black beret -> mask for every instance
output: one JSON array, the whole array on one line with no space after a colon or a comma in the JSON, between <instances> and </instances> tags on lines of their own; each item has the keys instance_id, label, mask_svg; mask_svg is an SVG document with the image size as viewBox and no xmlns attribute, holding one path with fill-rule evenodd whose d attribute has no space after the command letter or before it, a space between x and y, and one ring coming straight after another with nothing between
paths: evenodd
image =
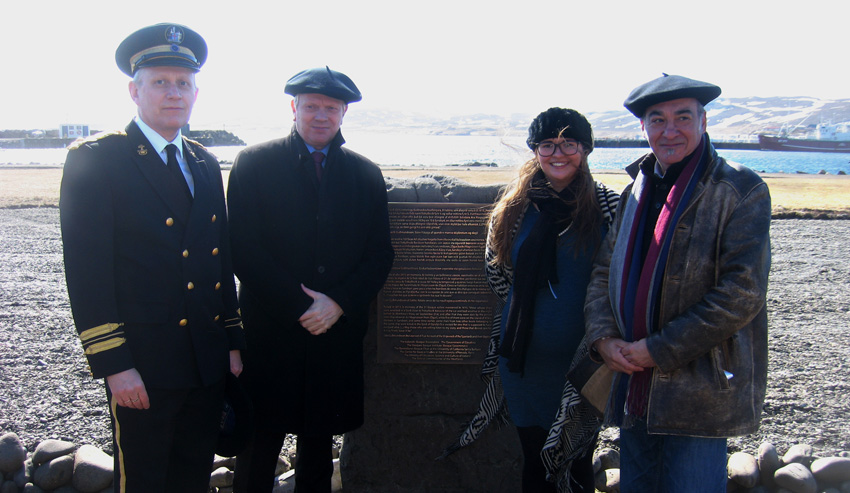
<instances>
[{"instance_id":1,"label":"black beret","mask_svg":"<svg viewBox=\"0 0 850 493\"><path fill-rule=\"evenodd\" d=\"M305 93L315 93L341 100L346 104L359 101L363 98L359 90L350 78L340 72L332 70L327 67L321 68L315 68L302 71L295 75L287 81L284 92L293 96Z\"/></svg>"},{"instance_id":2,"label":"black beret","mask_svg":"<svg viewBox=\"0 0 850 493\"><path fill-rule=\"evenodd\" d=\"M528 130L527 144L533 151L542 140L560 137L574 139L582 144L590 153L593 149L593 135L591 125L583 115L575 110L553 107L539 114L533 121Z\"/></svg>"},{"instance_id":3,"label":"black beret","mask_svg":"<svg viewBox=\"0 0 850 493\"><path fill-rule=\"evenodd\" d=\"M188 27L176 24L162 23L140 29L127 37L118 47L115 54L116 62L121 71L132 77L138 69L146 67L161 66L171 66L182 67L198 71L207 59L207 46L205 41L199 34Z\"/></svg>"},{"instance_id":4,"label":"black beret","mask_svg":"<svg viewBox=\"0 0 850 493\"><path fill-rule=\"evenodd\" d=\"M227 457L233 457L242 451L249 442L252 428L253 416L253 408L251 400L238 379L234 374L228 371L225 382L225 400L223 406L218 439L215 452L218 456Z\"/></svg>"},{"instance_id":5,"label":"black beret","mask_svg":"<svg viewBox=\"0 0 850 493\"><path fill-rule=\"evenodd\" d=\"M664 75L635 88L624 102L624 106L637 117L642 119L650 106L667 101L684 98L693 98L697 100L704 106L718 97L721 93L721 89L716 85L676 75Z\"/></svg>"}]
</instances>

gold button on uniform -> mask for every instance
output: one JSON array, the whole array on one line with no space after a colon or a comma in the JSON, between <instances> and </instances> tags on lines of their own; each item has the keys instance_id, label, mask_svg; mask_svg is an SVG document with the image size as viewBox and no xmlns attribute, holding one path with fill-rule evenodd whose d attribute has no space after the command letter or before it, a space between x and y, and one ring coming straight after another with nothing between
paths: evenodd
<instances>
[{"instance_id":1,"label":"gold button on uniform","mask_svg":"<svg viewBox=\"0 0 850 493\"><path fill-rule=\"evenodd\" d=\"M185 259L186 258L190 255L189 254L188 250L184 250L182 253L182 255Z\"/></svg>"},{"instance_id":2,"label":"gold button on uniform","mask_svg":"<svg viewBox=\"0 0 850 493\"><path fill-rule=\"evenodd\" d=\"M179 325L182 326L186 326L188 324L188 320L186 319L182 319L179 321Z\"/></svg>"},{"instance_id":3,"label":"gold button on uniform","mask_svg":"<svg viewBox=\"0 0 850 493\"><path fill-rule=\"evenodd\" d=\"M221 283L219 282L217 282L215 286L215 290L219 290L221 286Z\"/></svg>"},{"instance_id":4,"label":"gold button on uniform","mask_svg":"<svg viewBox=\"0 0 850 493\"><path fill-rule=\"evenodd\" d=\"M174 220L170 217L166 219L166 225L169 227L173 226L174 222Z\"/></svg>"},{"instance_id":5,"label":"gold button on uniform","mask_svg":"<svg viewBox=\"0 0 850 493\"><path fill-rule=\"evenodd\" d=\"M214 213L211 218L211 222L215 223L217 219L217 217Z\"/></svg>"},{"instance_id":6,"label":"gold button on uniform","mask_svg":"<svg viewBox=\"0 0 850 493\"><path fill-rule=\"evenodd\" d=\"M189 282L187 285L187 289L191 290L194 289L194 285L193 282Z\"/></svg>"},{"instance_id":7,"label":"gold button on uniform","mask_svg":"<svg viewBox=\"0 0 850 493\"><path fill-rule=\"evenodd\" d=\"M212 251L212 255L215 256L217 256L219 252L219 250L218 248L214 248Z\"/></svg>"},{"instance_id":8,"label":"gold button on uniform","mask_svg":"<svg viewBox=\"0 0 850 493\"><path fill-rule=\"evenodd\" d=\"M217 314L214 318L214 322L215 321L217 322L220 318L219 314L218 316Z\"/></svg>"}]
</instances>

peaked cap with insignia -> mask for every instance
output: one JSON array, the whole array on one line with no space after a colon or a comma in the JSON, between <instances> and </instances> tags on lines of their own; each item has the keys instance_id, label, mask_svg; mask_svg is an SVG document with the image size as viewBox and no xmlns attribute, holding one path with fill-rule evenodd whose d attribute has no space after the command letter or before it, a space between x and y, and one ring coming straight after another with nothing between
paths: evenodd
<instances>
[{"instance_id":1,"label":"peaked cap with insignia","mask_svg":"<svg viewBox=\"0 0 850 493\"><path fill-rule=\"evenodd\" d=\"M161 23L142 28L128 36L118 47L115 54L116 62L121 71L132 77L140 68L158 66L171 66L187 68L197 72L207 59L207 46L205 41L197 32L183 25L166 23Z\"/></svg>"}]
</instances>

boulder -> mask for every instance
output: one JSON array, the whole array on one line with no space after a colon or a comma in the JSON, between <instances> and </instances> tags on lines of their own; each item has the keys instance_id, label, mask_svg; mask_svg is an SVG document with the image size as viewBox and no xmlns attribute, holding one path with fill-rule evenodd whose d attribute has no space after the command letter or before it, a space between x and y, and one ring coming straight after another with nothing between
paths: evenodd
<instances>
[{"instance_id":1,"label":"boulder","mask_svg":"<svg viewBox=\"0 0 850 493\"><path fill-rule=\"evenodd\" d=\"M233 471L225 467L221 467L213 471L211 475L210 482L210 487L220 488L225 487L232 486L233 482Z\"/></svg>"},{"instance_id":2,"label":"boulder","mask_svg":"<svg viewBox=\"0 0 850 493\"><path fill-rule=\"evenodd\" d=\"M775 482L778 486L794 493L816 493L817 489L817 483L811 471L805 465L795 462L793 462L777 470L774 477Z\"/></svg>"},{"instance_id":3,"label":"boulder","mask_svg":"<svg viewBox=\"0 0 850 493\"><path fill-rule=\"evenodd\" d=\"M19 438L16 433L6 433L0 437L0 472L6 474L10 474L14 473L20 469L26 457L26 451Z\"/></svg>"},{"instance_id":4,"label":"boulder","mask_svg":"<svg viewBox=\"0 0 850 493\"><path fill-rule=\"evenodd\" d=\"M223 457L216 455L214 457L212 469L215 470L222 467L225 467L231 470L235 470L236 457Z\"/></svg>"},{"instance_id":5,"label":"boulder","mask_svg":"<svg viewBox=\"0 0 850 493\"><path fill-rule=\"evenodd\" d=\"M65 455L53 459L36 467L33 476L33 483L44 490L54 490L71 482L74 464L74 458L69 455Z\"/></svg>"},{"instance_id":6,"label":"boulder","mask_svg":"<svg viewBox=\"0 0 850 493\"><path fill-rule=\"evenodd\" d=\"M760 446L757 453L757 460L762 484L769 488L773 488L775 484L774 481L774 474L782 465L776 449L774 445L765 441Z\"/></svg>"},{"instance_id":7,"label":"boulder","mask_svg":"<svg viewBox=\"0 0 850 493\"><path fill-rule=\"evenodd\" d=\"M600 470L596 468L594 464L594 471L613 469L620 469L620 455L617 450L610 448L603 448L595 452L593 459L595 464L598 458Z\"/></svg>"},{"instance_id":8,"label":"boulder","mask_svg":"<svg viewBox=\"0 0 850 493\"><path fill-rule=\"evenodd\" d=\"M27 458L24 462L22 467L13 475L12 479L18 487L19 489L23 489L27 483L31 482L32 478L33 466L31 458Z\"/></svg>"},{"instance_id":9,"label":"boulder","mask_svg":"<svg viewBox=\"0 0 850 493\"><path fill-rule=\"evenodd\" d=\"M596 489L604 493L619 493L620 489L620 469L607 469L597 474L595 483Z\"/></svg>"},{"instance_id":10,"label":"boulder","mask_svg":"<svg viewBox=\"0 0 850 493\"><path fill-rule=\"evenodd\" d=\"M48 439L38 444L32 456L33 463L36 467L61 456L71 454L76 448L76 444L69 442L60 440Z\"/></svg>"},{"instance_id":11,"label":"boulder","mask_svg":"<svg viewBox=\"0 0 850 493\"><path fill-rule=\"evenodd\" d=\"M798 463L808 467L812 461L814 452L812 446L804 444L798 444L790 447L783 457L782 460L784 464Z\"/></svg>"},{"instance_id":12,"label":"boulder","mask_svg":"<svg viewBox=\"0 0 850 493\"><path fill-rule=\"evenodd\" d=\"M112 484L114 477L114 462L113 458L98 448L91 445L83 445L77 451L74 457L73 477L72 484L80 493L97 493Z\"/></svg>"},{"instance_id":13,"label":"boulder","mask_svg":"<svg viewBox=\"0 0 850 493\"><path fill-rule=\"evenodd\" d=\"M753 488L758 484L760 477L758 465L755 457L748 453L742 452L737 452L732 454L727 463L727 474L729 479L746 488Z\"/></svg>"},{"instance_id":14,"label":"boulder","mask_svg":"<svg viewBox=\"0 0 850 493\"><path fill-rule=\"evenodd\" d=\"M819 483L830 484L839 484L843 482L850 481L850 458L835 457L819 458L811 463L810 468L814 476Z\"/></svg>"},{"instance_id":15,"label":"boulder","mask_svg":"<svg viewBox=\"0 0 850 493\"><path fill-rule=\"evenodd\" d=\"M45 493L45 491L39 487L32 483L27 483L23 489L22 488L22 493Z\"/></svg>"},{"instance_id":16,"label":"boulder","mask_svg":"<svg viewBox=\"0 0 850 493\"><path fill-rule=\"evenodd\" d=\"M0 493L18 493L19 490L16 484L12 481L3 481L1 474L0 476Z\"/></svg>"}]
</instances>

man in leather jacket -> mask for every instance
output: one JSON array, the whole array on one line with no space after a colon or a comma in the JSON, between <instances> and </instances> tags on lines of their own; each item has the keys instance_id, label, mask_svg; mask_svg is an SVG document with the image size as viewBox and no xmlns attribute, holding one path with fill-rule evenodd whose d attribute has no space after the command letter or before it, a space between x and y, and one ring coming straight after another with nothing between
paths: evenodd
<instances>
[{"instance_id":1,"label":"man in leather jacket","mask_svg":"<svg viewBox=\"0 0 850 493\"><path fill-rule=\"evenodd\" d=\"M621 427L621 489L622 493L664 491L723 492L726 484L726 437L752 433L757 429L766 390L767 354L766 292L770 262L769 228L771 209L768 187L753 171L719 158L706 133L705 105L720 94L719 86L667 74L634 89L624 104L638 118L653 151L626 168L635 180L623 192L614 224L596 260L585 306L587 339L593 350L615 373L605 421Z\"/></svg>"}]
</instances>

